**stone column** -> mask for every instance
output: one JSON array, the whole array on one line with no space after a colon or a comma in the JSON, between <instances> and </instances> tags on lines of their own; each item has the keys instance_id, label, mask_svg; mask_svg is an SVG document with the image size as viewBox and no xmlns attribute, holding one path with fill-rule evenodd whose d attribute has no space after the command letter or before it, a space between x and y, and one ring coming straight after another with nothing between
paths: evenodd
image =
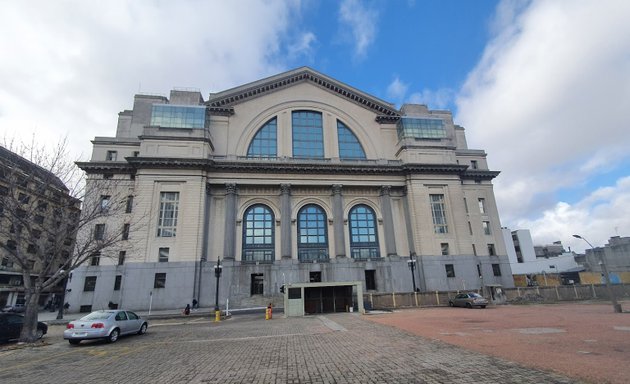
<instances>
[{"instance_id":1,"label":"stone column","mask_svg":"<svg viewBox=\"0 0 630 384\"><path fill-rule=\"evenodd\" d=\"M225 227L224 252L223 259L235 259L236 226L236 199L237 197L236 184L232 183L226 184Z\"/></svg>"},{"instance_id":2,"label":"stone column","mask_svg":"<svg viewBox=\"0 0 630 384\"><path fill-rule=\"evenodd\" d=\"M336 257L346 257L345 248L345 244L343 212L343 206L342 185L336 184L332 185L333 205L333 227L335 239L335 249Z\"/></svg>"},{"instance_id":3,"label":"stone column","mask_svg":"<svg viewBox=\"0 0 630 384\"><path fill-rule=\"evenodd\" d=\"M292 259L291 253L292 249L291 236L291 184L280 184L281 194L281 255L282 259Z\"/></svg>"},{"instance_id":4,"label":"stone column","mask_svg":"<svg viewBox=\"0 0 630 384\"><path fill-rule=\"evenodd\" d=\"M381 208L383 215L383 221L385 237L385 241L387 256L393 256L397 255L395 240L393 220L391 205L391 197L390 193L391 189L391 186L382 186L380 191L381 203Z\"/></svg>"},{"instance_id":5,"label":"stone column","mask_svg":"<svg viewBox=\"0 0 630 384\"><path fill-rule=\"evenodd\" d=\"M426 291L426 283L424 273L423 262L422 257L417 257L415 246L414 236L414 232L411 220L411 212L409 207L408 194L408 188L404 187L403 204L405 218L405 222L407 231L407 235L410 257L416 260L416 269L418 276L418 287L422 292Z\"/></svg>"}]
</instances>

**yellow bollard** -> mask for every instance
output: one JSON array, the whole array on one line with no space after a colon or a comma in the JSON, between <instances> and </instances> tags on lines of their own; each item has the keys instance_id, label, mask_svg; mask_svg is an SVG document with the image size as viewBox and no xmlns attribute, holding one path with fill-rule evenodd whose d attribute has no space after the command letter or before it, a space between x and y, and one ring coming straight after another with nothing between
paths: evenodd
<instances>
[{"instance_id":1,"label":"yellow bollard","mask_svg":"<svg viewBox=\"0 0 630 384\"><path fill-rule=\"evenodd\" d=\"M215 313L215 322L220 322L221 318L221 312L220 310L216 310Z\"/></svg>"},{"instance_id":2,"label":"yellow bollard","mask_svg":"<svg viewBox=\"0 0 630 384\"><path fill-rule=\"evenodd\" d=\"M269 305L266 309L265 318L265 320L269 320L272 319L272 306L270 303Z\"/></svg>"}]
</instances>

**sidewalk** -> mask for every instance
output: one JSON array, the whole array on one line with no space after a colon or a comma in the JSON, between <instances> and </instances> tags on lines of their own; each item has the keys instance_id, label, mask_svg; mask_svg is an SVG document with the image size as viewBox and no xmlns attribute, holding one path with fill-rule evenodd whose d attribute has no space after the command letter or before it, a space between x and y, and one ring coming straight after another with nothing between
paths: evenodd
<instances>
[{"instance_id":1,"label":"sidewalk","mask_svg":"<svg viewBox=\"0 0 630 384\"><path fill-rule=\"evenodd\" d=\"M176 309L156 310L152 310L149 315L149 311L132 311L140 316L149 320L156 319L165 319L191 317L206 317L214 319L215 315L214 308L202 308L191 310L190 315L183 315L181 308L174 308ZM47 324L52 325L66 324L70 321L78 319L88 314L89 313L66 313L63 315L63 319L57 319L58 312L40 311L38 314L38 321L46 322ZM229 315L243 313L252 313L263 312L267 307L255 307L251 308L229 309ZM283 308L275 308L273 309L279 313L283 313ZM221 311L224 317L224 310Z\"/></svg>"}]
</instances>

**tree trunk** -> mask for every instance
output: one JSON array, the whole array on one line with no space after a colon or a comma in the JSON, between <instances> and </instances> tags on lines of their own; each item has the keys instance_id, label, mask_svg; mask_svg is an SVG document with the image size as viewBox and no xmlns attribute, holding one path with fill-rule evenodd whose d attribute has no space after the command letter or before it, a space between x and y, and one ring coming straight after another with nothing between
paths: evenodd
<instances>
[{"instance_id":1,"label":"tree trunk","mask_svg":"<svg viewBox=\"0 0 630 384\"><path fill-rule=\"evenodd\" d=\"M39 306L38 304L41 291L36 289L30 288L32 289L26 291L25 302L24 324L19 339L20 342L33 342L37 340L37 332L38 312Z\"/></svg>"}]
</instances>

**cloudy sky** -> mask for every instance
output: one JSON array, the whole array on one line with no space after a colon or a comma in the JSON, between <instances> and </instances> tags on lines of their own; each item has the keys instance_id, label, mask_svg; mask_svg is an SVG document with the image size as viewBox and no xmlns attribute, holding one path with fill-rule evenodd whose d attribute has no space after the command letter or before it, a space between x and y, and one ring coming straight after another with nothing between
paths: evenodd
<instances>
[{"instance_id":1,"label":"cloudy sky","mask_svg":"<svg viewBox=\"0 0 630 384\"><path fill-rule=\"evenodd\" d=\"M570 236L579 232L596 246L605 244L610 236L630 236L630 22L630 2L626 0L462 1L308 0L176 1L0 0L0 138L51 143L68 136L75 158L86 159L90 154L92 137L115 135L117 112L131 108L135 92L165 94L174 87L197 88L205 95L305 65L397 105L406 102L425 103L431 108L453 110L456 122L466 128L470 148L486 150L491 169L502 171L494 183L503 227L531 230L535 243L543 244L558 240L580 252L586 244Z\"/></svg>"}]
</instances>

